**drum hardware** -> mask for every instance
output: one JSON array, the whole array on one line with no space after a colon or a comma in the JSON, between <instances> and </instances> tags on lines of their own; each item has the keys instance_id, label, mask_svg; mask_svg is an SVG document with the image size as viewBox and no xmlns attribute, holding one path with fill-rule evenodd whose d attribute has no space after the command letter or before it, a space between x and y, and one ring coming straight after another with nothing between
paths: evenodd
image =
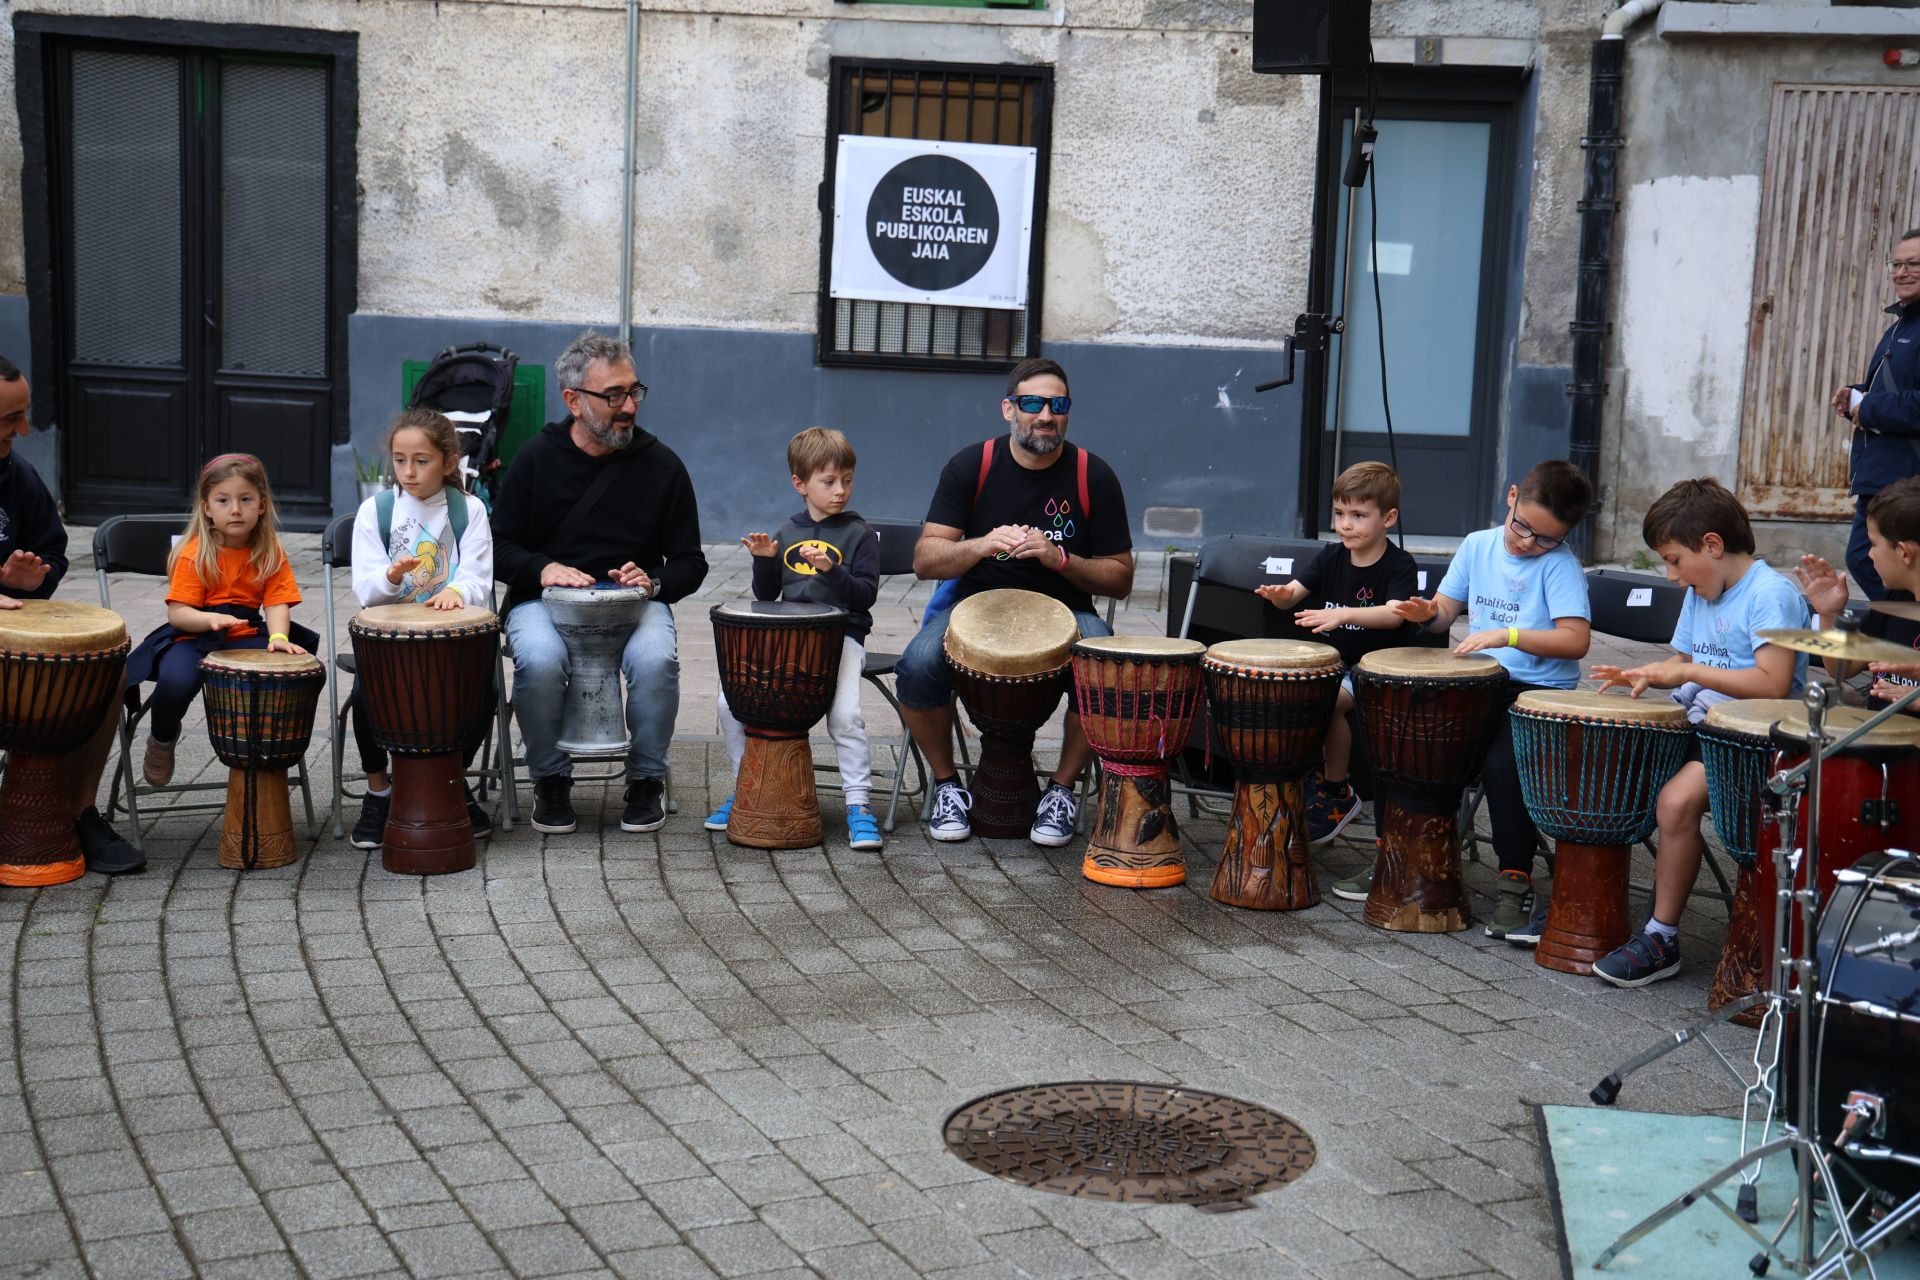
<instances>
[{"instance_id":1,"label":"drum hardware","mask_svg":"<svg viewBox=\"0 0 1920 1280\"><path fill-rule=\"evenodd\" d=\"M1884 1139L1886 1135L1886 1108L1884 1099L1876 1094L1857 1090L1850 1092L1843 1109L1846 1118L1832 1143L1835 1147L1844 1151L1850 1146L1858 1147L1854 1136L1864 1127L1869 1138Z\"/></svg>"},{"instance_id":2,"label":"drum hardware","mask_svg":"<svg viewBox=\"0 0 1920 1280\"><path fill-rule=\"evenodd\" d=\"M1914 929L1896 934L1884 934L1875 942L1848 949L1848 954L1863 957L1889 952L1897 948L1906 946L1920 940L1920 926Z\"/></svg>"},{"instance_id":3,"label":"drum hardware","mask_svg":"<svg viewBox=\"0 0 1920 1280\"><path fill-rule=\"evenodd\" d=\"M1830 630L1772 629L1755 632L1757 638L1785 649L1825 658L1833 658L1849 662L1912 663L1915 655L1912 649L1844 627Z\"/></svg>"},{"instance_id":4,"label":"drum hardware","mask_svg":"<svg viewBox=\"0 0 1920 1280\"><path fill-rule=\"evenodd\" d=\"M1701 1182L1625 1231L1595 1261L1598 1270L1659 1226L1703 1200L1721 1211L1761 1247L1748 1268L1763 1276L1776 1261L1793 1274L1816 1278L1851 1272L1857 1263L1872 1273L1869 1251L1911 1229L1920 1215L1920 1190L1900 1202L1849 1167L1845 1170L1864 1190L1850 1202L1841 1195L1831 1153L1818 1137L1814 1043L1827 1037L1826 1010L1843 1007L1868 1017L1912 1018L1869 1001L1831 995L1841 956L1852 951L1838 944L1822 990L1820 863L1824 764L1920 696L1918 687L1879 713L1830 739L1826 722L1834 682L1822 673L1810 674L1805 693L1808 759L1769 778L1766 787L1778 800L1771 816L1779 834L1772 853L1778 882L1770 988L1732 1002L1708 1018L1680 1029L1615 1070L1589 1093L1599 1106L1613 1103L1626 1076L1686 1043L1700 1038L1743 1087L1741 1153ZM1770 1238L1757 1230L1757 1181L1766 1157L1787 1152L1795 1162L1796 1194L1787 1216ZM1708 1028L1755 1007L1763 1013L1750 1076L1743 1076L1706 1034ZM1841 1155L1920 1168L1920 1156L1850 1142ZM1863 873L1842 883L1859 886L1859 894L1839 923L1836 939L1842 939L1869 899L1867 890L1887 881ZM1870 1206L1888 1209L1885 1217L1856 1235L1851 1219ZM1833 1214L1824 1236L1814 1222L1816 1185ZM1803 846L1794 841L1802 807L1792 801L1804 790L1808 826ZM1735 1205L1729 1206L1716 1190L1737 1175L1741 1181ZM1795 1022L1790 1075L1785 1039L1789 1015ZM1777 1111L1786 1111L1780 1136L1769 1138ZM1780 1246L1790 1231L1795 1239L1791 1254ZM1797 911L1800 929L1789 928L1789 911ZM1900 851L1888 860L1910 861L1911 855ZM1799 639L1800 632L1765 633ZM1859 1090L1880 1105L1882 1096Z\"/></svg>"},{"instance_id":5,"label":"drum hardware","mask_svg":"<svg viewBox=\"0 0 1920 1280\"><path fill-rule=\"evenodd\" d=\"M1871 611L1911 621L1920 621L1920 602L1888 601L1871 602L1868 607Z\"/></svg>"}]
</instances>

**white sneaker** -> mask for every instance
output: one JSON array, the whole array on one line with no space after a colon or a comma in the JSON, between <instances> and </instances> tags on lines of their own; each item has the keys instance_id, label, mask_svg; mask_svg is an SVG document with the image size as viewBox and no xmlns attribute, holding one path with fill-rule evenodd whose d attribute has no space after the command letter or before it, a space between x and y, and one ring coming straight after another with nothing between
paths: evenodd
<instances>
[{"instance_id":1,"label":"white sneaker","mask_svg":"<svg viewBox=\"0 0 1920 1280\"><path fill-rule=\"evenodd\" d=\"M931 839L942 842L961 842L971 838L972 832L966 815L973 803L970 793L956 781L938 784L927 820Z\"/></svg>"},{"instance_id":2,"label":"white sneaker","mask_svg":"<svg viewBox=\"0 0 1920 1280\"><path fill-rule=\"evenodd\" d=\"M1047 847L1062 847L1074 840L1077 805L1072 790L1055 783L1050 783L1039 801L1034 822L1030 830L1030 839L1033 843Z\"/></svg>"}]
</instances>

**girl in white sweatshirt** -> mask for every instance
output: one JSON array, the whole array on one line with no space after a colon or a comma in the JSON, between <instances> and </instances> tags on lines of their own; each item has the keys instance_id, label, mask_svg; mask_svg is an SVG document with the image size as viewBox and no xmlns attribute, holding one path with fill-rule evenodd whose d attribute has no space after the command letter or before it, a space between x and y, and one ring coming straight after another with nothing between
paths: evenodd
<instances>
[{"instance_id":1,"label":"girl in white sweatshirt","mask_svg":"<svg viewBox=\"0 0 1920 1280\"><path fill-rule=\"evenodd\" d=\"M419 601L434 609L453 610L464 606L491 607L494 553L485 505L458 487L460 451L456 430L447 418L431 408L414 408L398 414L389 431L388 453L397 487L363 501L355 518L352 552L354 593L363 607ZM367 797L352 836L353 846L365 849L381 848L391 795L385 752L373 739L365 705L356 688L349 700L357 744L367 781ZM490 824L484 812L469 797L468 808L477 837L490 834Z\"/></svg>"}]
</instances>

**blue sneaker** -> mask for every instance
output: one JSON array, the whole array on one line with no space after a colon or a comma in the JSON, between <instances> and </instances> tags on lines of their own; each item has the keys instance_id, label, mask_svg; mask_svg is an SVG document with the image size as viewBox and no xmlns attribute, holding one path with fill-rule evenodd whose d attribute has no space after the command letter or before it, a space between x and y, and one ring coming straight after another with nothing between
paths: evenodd
<instances>
[{"instance_id":1,"label":"blue sneaker","mask_svg":"<svg viewBox=\"0 0 1920 1280\"><path fill-rule=\"evenodd\" d=\"M1675 976L1679 969L1677 941L1669 941L1643 930L1614 951L1594 964L1593 971L1596 976L1618 987L1637 987Z\"/></svg>"},{"instance_id":2,"label":"blue sneaker","mask_svg":"<svg viewBox=\"0 0 1920 1280\"><path fill-rule=\"evenodd\" d=\"M850 848L854 850L879 850L885 846L882 834L871 808L865 805L851 805L847 811L847 820Z\"/></svg>"},{"instance_id":3,"label":"blue sneaker","mask_svg":"<svg viewBox=\"0 0 1920 1280\"><path fill-rule=\"evenodd\" d=\"M711 814L704 821L704 828L710 831L723 832L728 828L734 796L730 796Z\"/></svg>"}]
</instances>

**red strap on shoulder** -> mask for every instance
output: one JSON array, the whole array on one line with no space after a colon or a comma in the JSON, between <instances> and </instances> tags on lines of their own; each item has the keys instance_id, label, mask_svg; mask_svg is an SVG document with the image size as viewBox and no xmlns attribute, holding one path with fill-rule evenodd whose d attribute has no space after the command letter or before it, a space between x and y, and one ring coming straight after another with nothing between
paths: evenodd
<instances>
[{"instance_id":1,"label":"red strap on shoulder","mask_svg":"<svg viewBox=\"0 0 1920 1280\"><path fill-rule=\"evenodd\" d=\"M1087 450L1076 447L1077 457L1077 472L1078 494L1082 519L1086 519L1090 513L1089 484L1089 467Z\"/></svg>"},{"instance_id":2,"label":"red strap on shoulder","mask_svg":"<svg viewBox=\"0 0 1920 1280\"><path fill-rule=\"evenodd\" d=\"M985 488L993 460L994 438L990 438L983 442L981 462L973 501L976 506Z\"/></svg>"}]
</instances>

